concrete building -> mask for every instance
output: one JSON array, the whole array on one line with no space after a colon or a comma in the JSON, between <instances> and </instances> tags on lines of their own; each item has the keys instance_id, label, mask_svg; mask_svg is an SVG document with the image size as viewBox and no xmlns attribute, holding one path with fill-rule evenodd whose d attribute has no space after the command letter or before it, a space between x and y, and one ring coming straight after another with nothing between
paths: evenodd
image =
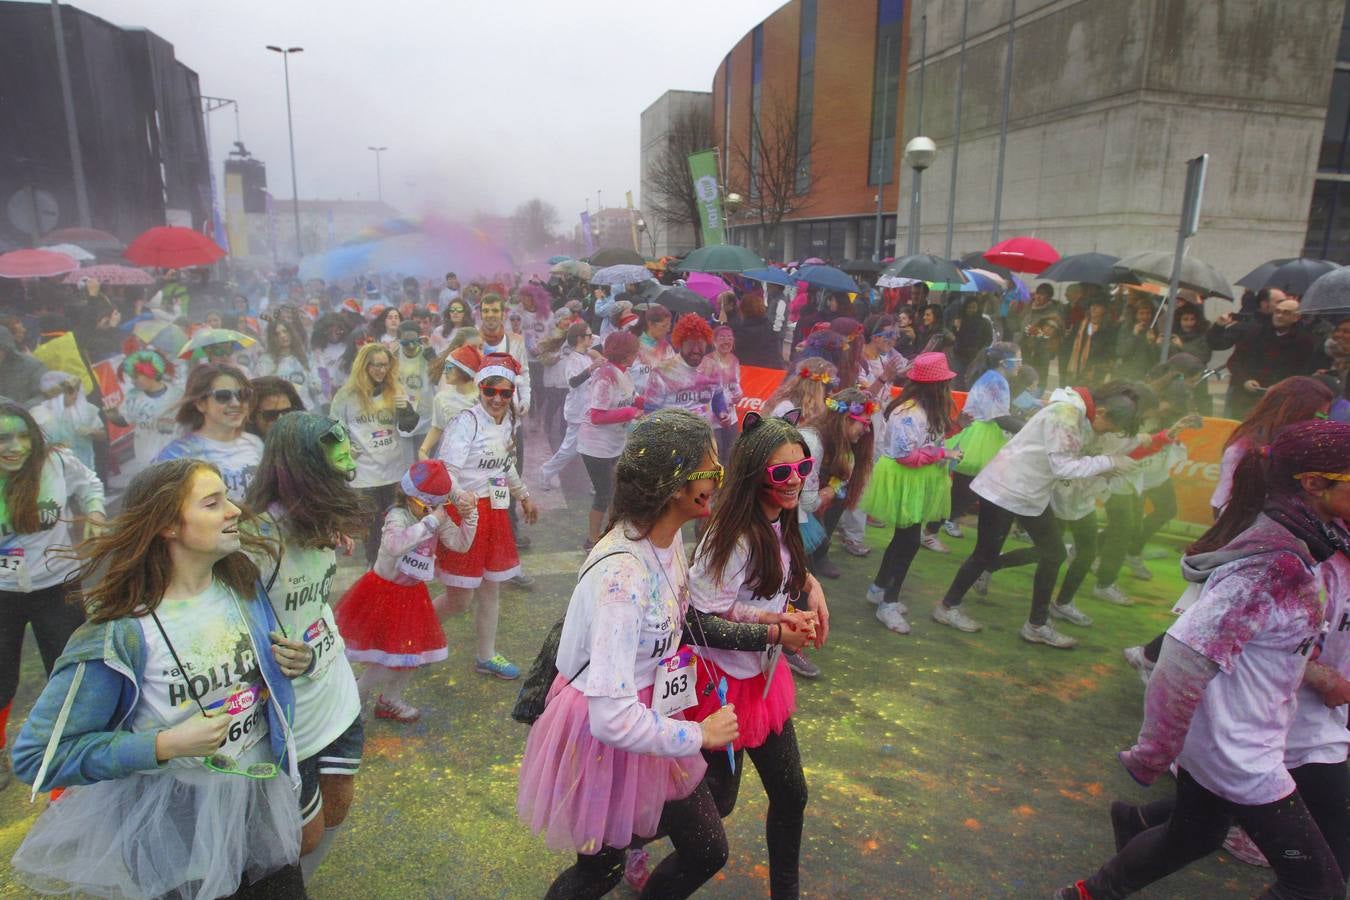
<instances>
[{"instance_id":1,"label":"concrete building","mask_svg":"<svg viewBox=\"0 0 1350 900\"><path fill-rule=\"evenodd\" d=\"M1187 158L1211 154L1200 228L1189 249L1234 279L1269 258L1314 255L1350 263L1350 35L1345 34L1347 0L1018 0L1012 38L1013 60L999 238L1035 234L1067 253L1095 250L1120 255L1174 247ZM901 253L907 245L912 174L899 158L906 141L922 133L937 142L938 157L922 178L920 245L925 252L947 255L948 200L956 165L952 257L991 245L1006 56L1009 51L1009 0L790 0L731 47L712 77L712 126L727 190L744 194L747 202L732 218L732 238L776 259L869 257L874 249L877 184L882 184L882 257L895 254L897 216ZM775 203L782 222L771 228L747 162L765 157L754 148L771 141L785 115L797 133L795 193ZM958 84L962 84L959 142L956 112Z\"/></svg>"},{"instance_id":2,"label":"concrete building","mask_svg":"<svg viewBox=\"0 0 1350 900\"><path fill-rule=\"evenodd\" d=\"M258 264L293 261L305 255L328 251L359 235L362 231L399 216L398 210L381 201L315 200L300 200L299 209L303 253L296 254L294 219L294 201L290 199L272 199L269 210L260 213L246 212L248 253L243 257Z\"/></svg>"},{"instance_id":3,"label":"concrete building","mask_svg":"<svg viewBox=\"0 0 1350 900\"><path fill-rule=\"evenodd\" d=\"M645 238L639 234L636 248L633 238L633 225L644 216L639 209L630 210L625 207L608 207L590 214L592 237L596 250L608 248L619 248L634 249L641 253L647 253L642 247ZM573 240L584 254L585 239L579 222L573 229Z\"/></svg>"},{"instance_id":4,"label":"concrete building","mask_svg":"<svg viewBox=\"0 0 1350 900\"><path fill-rule=\"evenodd\" d=\"M689 125L689 117L701 117L706 131L712 115L712 94L708 92L671 90L666 92L642 112L640 122L641 166L640 203L649 209L646 216L648 232L643 238L645 254L654 256L681 255L699 246L696 229L689 221L673 221L661 215L651 201L657 193L656 168L689 152L708 148L692 146ZM688 218L697 218L695 212Z\"/></svg>"}]
</instances>

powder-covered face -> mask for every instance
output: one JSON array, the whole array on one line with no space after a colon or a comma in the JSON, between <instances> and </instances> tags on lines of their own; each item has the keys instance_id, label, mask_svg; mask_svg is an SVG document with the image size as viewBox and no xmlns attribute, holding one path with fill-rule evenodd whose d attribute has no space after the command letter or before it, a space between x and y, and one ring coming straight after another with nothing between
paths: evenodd
<instances>
[{"instance_id":1,"label":"powder-covered face","mask_svg":"<svg viewBox=\"0 0 1350 900\"><path fill-rule=\"evenodd\" d=\"M682 359L692 368L697 368L707 353L707 344L704 340L691 338L682 342L679 353Z\"/></svg>"},{"instance_id":2,"label":"powder-covered face","mask_svg":"<svg viewBox=\"0 0 1350 900\"><path fill-rule=\"evenodd\" d=\"M715 335L714 341L714 345L718 353L723 354L728 354L733 351L735 341L734 334L728 331L722 331Z\"/></svg>"},{"instance_id":3,"label":"powder-covered face","mask_svg":"<svg viewBox=\"0 0 1350 900\"><path fill-rule=\"evenodd\" d=\"M773 483L766 470L761 476L760 500L766 507L766 512L771 520L777 516L772 507L781 510L793 510L797 507L803 482L802 478L793 471L784 483L778 484ZM767 461L766 468L785 463L796 463L806 457L802 447L794 441L788 441L777 448Z\"/></svg>"},{"instance_id":4,"label":"powder-covered face","mask_svg":"<svg viewBox=\"0 0 1350 900\"><path fill-rule=\"evenodd\" d=\"M17 416L0 416L0 472L11 474L18 472L26 462L32 451L32 437L24 420Z\"/></svg>"},{"instance_id":5,"label":"powder-covered face","mask_svg":"<svg viewBox=\"0 0 1350 900\"><path fill-rule=\"evenodd\" d=\"M345 433L340 441L328 440L323 442L327 459L331 467L350 482L356 477L356 465L351 453L351 444Z\"/></svg>"}]
</instances>

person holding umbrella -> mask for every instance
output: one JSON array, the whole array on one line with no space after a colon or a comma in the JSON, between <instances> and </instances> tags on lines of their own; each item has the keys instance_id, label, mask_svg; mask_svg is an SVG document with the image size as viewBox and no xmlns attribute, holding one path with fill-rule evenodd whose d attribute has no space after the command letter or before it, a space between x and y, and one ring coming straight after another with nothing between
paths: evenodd
<instances>
[{"instance_id":1,"label":"person holding umbrella","mask_svg":"<svg viewBox=\"0 0 1350 900\"><path fill-rule=\"evenodd\" d=\"M1294 375L1308 375L1327 365L1321 349L1321 341L1301 325L1300 301L1271 289L1273 304L1269 325L1265 325L1256 320L1240 323L1230 314L1220 317L1208 332L1207 340L1212 350L1234 349L1227 365L1232 376L1226 398L1226 411L1229 418L1242 419L1255 406L1261 395L1277 382Z\"/></svg>"}]
</instances>

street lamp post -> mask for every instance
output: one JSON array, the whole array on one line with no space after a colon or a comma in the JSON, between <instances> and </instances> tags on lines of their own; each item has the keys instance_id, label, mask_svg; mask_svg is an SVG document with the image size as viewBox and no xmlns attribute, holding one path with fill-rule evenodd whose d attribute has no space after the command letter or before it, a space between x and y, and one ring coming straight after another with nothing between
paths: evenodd
<instances>
[{"instance_id":1,"label":"street lamp post","mask_svg":"<svg viewBox=\"0 0 1350 900\"><path fill-rule=\"evenodd\" d=\"M285 85L292 183L294 224L296 240L297 262L303 255L299 208L298 185L295 154L291 100L289 85L289 72L288 61L291 54L303 52L303 47L294 47L284 48L268 44L265 49L282 54Z\"/></svg>"},{"instance_id":2,"label":"street lamp post","mask_svg":"<svg viewBox=\"0 0 1350 900\"><path fill-rule=\"evenodd\" d=\"M912 255L918 253L920 220L921 190L921 180L923 171L931 165L936 155L937 149L935 143L927 136L917 136L908 142L903 152L903 158L913 171L912 182L912 195L910 213L907 254Z\"/></svg>"},{"instance_id":3,"label":"street lamp post","mask_svg":"<svg viewBox=\"0 0 1350 900\"><path fill-rule=\"evenodd\" d=\"M647 224L643 218L639 217L636 221L636 228L640 235L646 236L650 240L652 251L652 256L656 256L656 239L654 234L648 234L648 228Z\"/></svg>"},{"instance_id":4,"label":"street lamp post","mask_svg":"<svg viewBox=\"0 0 1350 900\"><path fill-rule=\"evenodd\" d=\"M368 146L368 150L374 152L375 156L377 175L377 200L382 203L382 187L381 164L380 154L389 148L382 146L380 147Z\"/></svg>"},{"instance_id":5,"label":"street lamp post","mask_svg":"<svg viewBox=\"0 0 1350 900\"><path fill-rule=\"evenodd\" d=\"M738 192L731 192L727 194L724 204L727 232L726 243L731 243L732 218L744 203L744 198Z\"/></svg>"}]
</instances>

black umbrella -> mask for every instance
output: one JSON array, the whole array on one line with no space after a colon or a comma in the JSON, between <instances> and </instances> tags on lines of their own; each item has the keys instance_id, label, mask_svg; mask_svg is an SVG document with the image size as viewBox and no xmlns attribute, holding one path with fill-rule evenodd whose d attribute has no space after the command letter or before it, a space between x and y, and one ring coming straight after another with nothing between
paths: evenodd
<instances>
[{"instance_id":1,"label":"black umbrella","mask_svg":"<svg viewBox=\"0 0 1350 900\"><path fill-rule=\"evenodd\" d=\"M854 273L873 274L881 272L884 267L882 263L876 261L863 259L856 259L852 260L846 260L837 267L843 271L849 273Z\"/></svg>"},{"instance_id":2,"label":"black umbrella","mask_svg":"<svg viewBox=\"0 0 1350 900\"><path fill-rule=\"evenodd\" d=\"M1094 252L1065 256L1039 274L1038 279L1057 282L1090 283L1104 285L1120 280L1112 270L1120 257Z\"/></svg>"},{"instance_id":3,"label":"black umbrella","mask_svg":"<svg viewBox=\"0 0 1350 900\"><path fill-rule=\"evenodd\" d=\"M983 251L966 254L960 261L962 268L976 268L996 274L1010 281L1013 275L1012 270L1004 266L991 262L983 256Z\"/></svg>"},{"instance_id":4,"label":"black umbrella","mask_svg":"<svg viewBox=\"0 0 1350 900\"><path fill-rule=\"evenodd\" d=\"M709 301L697 293L685 287L675 286L667 288L656 297L654 302L658 303L668 309L676 316L691 312L704 316L709 315L712 311Z\"/></svg>"},{"instance_id":5,"label":"black umbrella","mask_svg":"<svg viewBox=\"0 0 1350 900\"><path fill-rule=\"evenodd\" d=\"M1265 288L1275 288L1290 294L1302 296L1319 277L1341 267L1337 264L1326 260L1306 258L1272 260L1258 267L1238 282L1240 286L1259 291Z\"/></svg>"},{"instance_id":6,"label":"black umbrella","mask_svg":"<svg viewBox=\"0 0 1350 900\"><path fill-rule=\"evenodd\" d=\"M883 274L891 276L909 278L932 283L960 284L966 281L966 277L957 265L940 257L920 254L898 258L884 269Z\"/></svg>"},{"instance_id":7,"label":"black umbrella","mask_svg":"<svg viewBox=\"0 0 1350 900\"><path fill-rule=\"evenodd\" d=\"M645 259L639 253L627 248L603 248L590 257L588 261L593 268L597 269L617 265L645 265Z\"/></svg>"}]
</instances>

